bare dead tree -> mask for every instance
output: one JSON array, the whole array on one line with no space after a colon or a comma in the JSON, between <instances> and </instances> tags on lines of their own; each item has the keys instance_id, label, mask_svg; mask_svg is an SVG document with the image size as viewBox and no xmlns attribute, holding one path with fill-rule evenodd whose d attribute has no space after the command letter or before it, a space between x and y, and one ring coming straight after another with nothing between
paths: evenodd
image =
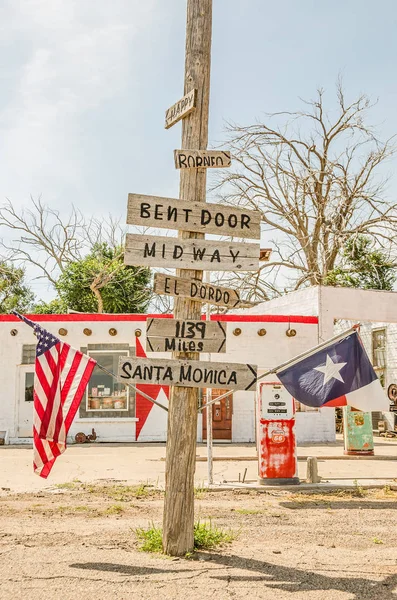
<instances>
[{"instance_id":1,"label":"bare dead tree","mask_svg":"<svg viewBox=\"0 0 397 600\"><path fill-rule=\"evenodd\" d=\"M337 266L341 249L347 240L360 234L370 236L380 247L389 249L395 242L397 217L396 210L397 204L386 199L385 186L387 180L379 167L395 153L394 136L384 142L379 141L371 127L365 124L366 115L372 104L365 95L347 104L341 83L337 83L337 109L332 114L325 111L324 90L318 89L316 100L305 102L307 109L299 112L282 112L267 116L275 125L260 123L250 126L228 125L229 143L232 151L234 169L219 178L213 188L224 202L261 211L263 228L273 249L271 261L263 264L258 272L248 276L244 275L232 283L246 290L249 299L264 300L284 290L323 283L328 273Z\"/></svg>"},{"instance_id":2,"label":"bare dead tree","mask_svg":"<svg viewBox=\"0 0 397 600\"><path fill-rule=\"evenodd\" d=\"M45 277L55 286L57 277L71 261L79 260L86 245L86 223L81 213L72 207L70 214L63 220L59 212L43 204L40 198L36 200L31 197L31 207L19 211L9 199L0 209L0 229L8 236L7 241L2 240L1 245L6 254L8 260L16 263L33 265L42 274L38 277Z\"/></svg>"},{"instance_id":3,"label":"bare dead tree","mask_svg":"<svg viewBox=\"0 0 397 600\"><path fill-rule=\"evenodd\" d=\"M19 211L9 200L0 208L0 231L7 236L0 243L4 253L4 259L18 265L32 265L38 273L37 278L45 278L55 287L60 276L71 263L82 260L86 254L97 248L100 254L102 244L114 251L112 259L103 264L103 269L93 272L90 288L98 303L98 312L103 312L103 300L100 292L105 286L121 277L125 266L121 258L124 252L125 228L121 226L120 220L110 216L104 220L94 218L88 219L72 206L68 215L64 216L38 199L31 198L30 207Z\"/></svg>"}]
</instances>

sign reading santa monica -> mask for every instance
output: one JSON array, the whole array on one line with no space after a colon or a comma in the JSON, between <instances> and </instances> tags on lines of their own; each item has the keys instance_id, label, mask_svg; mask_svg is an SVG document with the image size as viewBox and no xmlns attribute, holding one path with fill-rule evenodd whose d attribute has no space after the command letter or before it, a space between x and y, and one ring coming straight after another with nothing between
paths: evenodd
<instances>
[{"instance_id":1,"label":"sign reading santa monica","mask_svg":"<svg viewBox=\"0 0 397 600\"><path fill-rule=\"evenodd\" d=\"M118 375L121 380L129 380L139 383L158 383L164 385L191 387L197 387L216 388L234 390L256 390L257 369L256 365L245 364L179 360L132 358L120 357Z\"/></svg>"}]
</instances>

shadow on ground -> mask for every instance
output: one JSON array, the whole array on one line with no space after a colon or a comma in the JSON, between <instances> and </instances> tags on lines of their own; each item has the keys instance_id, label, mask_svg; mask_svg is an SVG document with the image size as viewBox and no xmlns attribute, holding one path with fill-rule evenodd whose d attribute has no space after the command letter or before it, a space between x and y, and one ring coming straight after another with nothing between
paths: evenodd
<instances>
[{"instance_id":1,"label":"shadow on ground","mask_svg":"<svg viewBox=\"0 0 397 600\"><path fill-rule=\"evenodd\" d=\"M355 572L348 569L338 570L331 576L307 570L284 566L234 555L223 555L207 553L202 553L198 555L206 558L208 569L204 576L214 580L224 581L228 585L239 582L252 583L263 581L264 584L270 588L291 593L306 591L333 591L351 594L351 600L373 599L379 597L383 600L397 600L394 591L397 585L397 574L390 575L379 581L374 581L369 578L358 576L363 572ZM133 576L144 575L189 572L193 574L196 570L196 565L192 564L190 568L161 569L110 563L76 563L69 565L73 568L121 573ZM211 565L215 565L225 567L225 574L219 574L219 569L212 570ZM333 569L324 565L323 572ZM240 574L233 574L233 570L239 570ZM245 570L247 574L241 574L241 569ZM349 573L350 577L344 574Z\"/></svg>"},{"instance_id":2,"label":"shadow on ground","mask_svg":"<svg viewBox=\"0 0 397 600\"><path fill-rule=\"evenodd\" d=\"M263 574L262 576L254 575L235 575L229 574L212 576L213 578L226 581L229 583L242 581L246 582L263 580L264 583L272 588L288 592L333 590L352 594L351 600L361 600L365 598L375 598L380 597L384 600L396 600L396 595L392 592L397 585L397 574L390 575L380 581L375 581L361 577L355 577L353 571L344 570L338 572L332 577L311 571L298 569L231 555L227 556L211 555L211 559L213 563L227 567L232 567ZM352 577L341 576L347 572L351 573ZM323 570L328 571L325 565Z\"/></svg>"},{"instance_id":3,"label":"shadow on ground","mask_svg":"<svg viewBox=\"0 0 397 600\"><path fill-rule=\"evenodd\" d=\"M164 574L172 572L190 572L191 568L181 569L164 569L149 567L128 565L113 563L91 562L85 563L75 563L70 565L69 567L86 570L95 570L107 572L111 572L134 576L143 575L153 575L161 573Z\"/></svg>"},{"instance_id":4,"label":"shadow on ground","mask_svg":"<svg viewBox=\"0 0 397 600\"><path fill-rule=\"evenodd\" d=\"M397 509L397 501L376 501L361 499L351 499L347 501L340 501L334 498L330 499L312 500L293 501L295 500L280 502L278 506L285 508L294 510L305 509L321 509L323 510L328 508L344 510L357 510L358 507L361 510L386 510Z\"/></svg>"}]
</instances>

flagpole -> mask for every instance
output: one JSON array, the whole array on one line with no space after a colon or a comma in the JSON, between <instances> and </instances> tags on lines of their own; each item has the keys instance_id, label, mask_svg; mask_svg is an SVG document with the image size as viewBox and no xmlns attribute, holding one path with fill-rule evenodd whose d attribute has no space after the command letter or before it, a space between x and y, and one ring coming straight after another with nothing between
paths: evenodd
<instances>
[{"instance_id":1,"label":"flagpole","mask_svg":"<svg viewBox=\"0 0 397 600\"><path fill-rule=\"evenodd\" d=\"M132 384L127 382L121 382L126 385L145 398L150 401L154 404L160 407L168 413L168 409L164 406L156 401L148 395L140 390ZM12 309L11 313L31 327L34 328L36 324L28 319L17 311ZM96 366L104 372L111 376L118 381L118 377L112 372L101 365L96 361Z\"/></svg>"}]
</instances>

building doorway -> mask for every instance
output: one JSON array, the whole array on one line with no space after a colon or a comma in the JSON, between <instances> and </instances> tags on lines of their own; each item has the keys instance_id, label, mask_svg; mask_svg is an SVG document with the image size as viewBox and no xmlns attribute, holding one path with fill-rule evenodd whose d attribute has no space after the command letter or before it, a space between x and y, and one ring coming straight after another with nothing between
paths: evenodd
<instances>
[{"instance_id":1,"label":"building doorway","mask_svg":"<svg viewBox=\"0 0 397 600\"><path fill-rule=\"evenodd\" d=\"M33 391L34 377L33 366L33 365L20 367L18 393L18 437L23 438L29 438L33 437Z\"/></svg>"},{"instance_id":2,"label":"building doorway","mask_svg":"<svg viewBox=\"0 0 397 600\"><path fill-rule=\"evenodd\" d=\"M213 440L216 441L232 441L232 426L233 404L233 396L231 395L213 403L210 407L212 410L212 418ZM207 439L206 409L203 409L203 440ZM212 389L212 400L224 394L228 390L220 389ZM203 403L205 406L205 394L206 390L203 390L204 397Z\"/></svg>"}]
</instances>

